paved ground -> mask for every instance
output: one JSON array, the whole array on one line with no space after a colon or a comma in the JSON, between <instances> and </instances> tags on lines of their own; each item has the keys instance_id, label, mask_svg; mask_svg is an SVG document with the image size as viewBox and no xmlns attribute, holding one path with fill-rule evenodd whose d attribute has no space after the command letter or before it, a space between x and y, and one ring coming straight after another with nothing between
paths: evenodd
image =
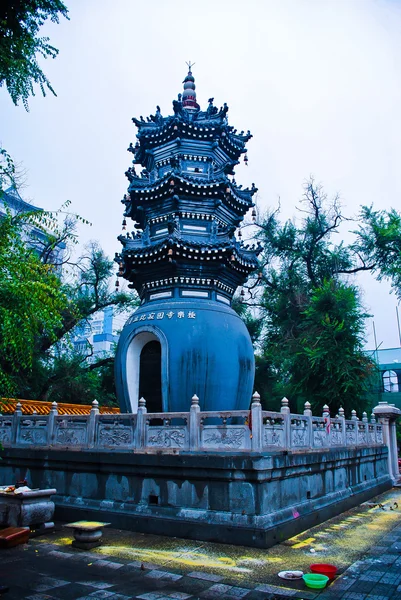
<instances>
[{"instance_id":1,"label":"paved ground","mask_svg":"<svg viewBox=\"0 0 401 600\"><path fill-rule=\"evenodd\" d=\"M0 551L0 584L9 586L10 591L3 597L8 600L93 600L97 598L109 598L113 600L226 600L278 600L290 597L307 600L401 600L401 488L393 490L344 514L268 550L191 541L105 529L104 545L88 553L72 548L70 530L62 529L45 537L33 538L26 546ZM311 562L329 562L339 567L339 575L331 585L320 593L306 589L302 581L287 583L278 577L277 572L287 569L300 569L308 573Z\"/></svg>"}]
</instances>

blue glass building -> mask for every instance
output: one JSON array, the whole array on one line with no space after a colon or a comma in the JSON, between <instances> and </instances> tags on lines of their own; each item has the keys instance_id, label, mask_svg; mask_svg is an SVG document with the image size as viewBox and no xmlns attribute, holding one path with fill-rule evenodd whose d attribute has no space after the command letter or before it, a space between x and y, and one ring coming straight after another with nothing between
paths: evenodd
<instances>
[{"instance_id":1,"label":"blue glass building","mask_svg":"<svg viewBox=\"0 0 401 600\"><path fill-rule=\"evenodd\" d=\"M128 280L129 286L136 289L141 299L141 306L128 320L120 337L116 360L117 393L122 411L136 412L139 398L143 396L147 403L148 412L169 411L188 411L193 393L199 395L201 410L227 410L249 408L254 378L254 360L252 344L246 327L230 305L235 291L257 267L257 249L245 245L236 239L235 233L246 213L254 206L252 198L257 188L244 189L233 180L234 170L242 154L246 156L246 144L252 134L237 131L228 124L226 103L220 110L214 106L212 97L205 111L201 111L196 99L195 84L191 67L184 81L184 90L173 103L173 115L163 118L159 106L152 117L132 119L138 129L136 144L128 149L134 156L133 165L126 173L130 183L123 201L125 208L123 227L132 222L134 230L121 235L122 251L115 257L120 266L119 275ZM135 165L141 165L143 171L137 174Z\"/></svg>"}]
</instances>

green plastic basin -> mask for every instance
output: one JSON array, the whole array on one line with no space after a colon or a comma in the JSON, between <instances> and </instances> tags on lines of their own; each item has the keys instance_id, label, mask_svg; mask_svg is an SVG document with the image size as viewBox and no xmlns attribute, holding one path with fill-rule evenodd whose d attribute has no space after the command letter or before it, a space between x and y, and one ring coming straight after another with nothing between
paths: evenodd
<instances>
[{"instance_id":1,"label":"green plastic basin","mask_svg":"<svg viewBox=\"0 0 401 600\"><path fill-rule=\"evenodd\" d=\"M303 579L307 587L315 589L323 589L326 585L329 580L329 577L320 574L314 573L310 574L305 574L303 575Z\"/></svg>"}]
</instances>

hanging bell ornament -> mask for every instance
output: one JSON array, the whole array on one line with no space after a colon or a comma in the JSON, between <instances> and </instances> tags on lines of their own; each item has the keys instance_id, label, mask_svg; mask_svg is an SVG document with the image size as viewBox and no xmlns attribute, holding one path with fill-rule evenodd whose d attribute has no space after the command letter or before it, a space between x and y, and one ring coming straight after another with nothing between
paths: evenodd
<instances>
[{"instance_id":1,"label":"hanging bell ornament","mask_svg":"<svg viewBox=\"0 0 401 600\"><path fill-rule=\"evenodd\" d=\"M248 159L247 154L245 154L244 159L245 166L248 166Z\"/></svg>"},{"instance_id":2,"label":"hanging bell ornament","mask_svg":"<svg viewBox=\"0 0 401 600\"><path fill-rule=\"evenodd\" d=\"M254 222L256 221L256 217L257 215L255 207L253 207L252 212L252 218Z\"/></svg>"},{"instance_id":3,"label":"hanging bell ornament","mask_svg":"<svg viewBox=\"0 0 401 600\"><path fill-rule=\"evenodd\" d=\"M126 230L127 223L125 218L124 217L122 224L122 230Z\"/></svg>"},{"instance_id":4,"label":"hanging bell ornament","mask_svg":"<svg viewBox=\"0 0 401 600\"><path fill-rule=\"evenodd\" d=\"M242 234L240 229L238 232L238 238L241 239L242 239Z\"/></svg>"},{"instance_id":5,"label":"hanging bell ornament","mask_svg":"<svg viewBox=\"0 0 401 600\"><path fill-rule=\"evenodd\" d=\"M174 251L170 248L168 251L168 258L169 262L172 262L173 252Z\"/></svg>"},{"instance_id":6,"label":"hanging bell ornament","mask_svg":"<svg viewBox=\"0 0 401 600\"><path fill-rule=\"evenodd\" d=\"M231 262L234 262L235 260L235 256L233 255L231 255Z\"/></svg>"},{"instance_id":7,"label":"hanging bell ornament","mask_svg":"<svg viewBox=\"0 0 401 600\"><path fill-rule=\"evenodd\" d=\"M117 279L115 283L115 285L116 291L119 287L119 280Z\"/></svg>"}]
</instances>

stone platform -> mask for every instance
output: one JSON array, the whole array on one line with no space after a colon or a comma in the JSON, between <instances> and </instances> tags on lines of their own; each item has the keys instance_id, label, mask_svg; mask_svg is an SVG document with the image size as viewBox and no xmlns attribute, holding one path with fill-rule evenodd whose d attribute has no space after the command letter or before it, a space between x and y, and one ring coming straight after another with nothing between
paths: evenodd
<instances>
[{"instance_id":1,"label":"stone platform","mask_svg":"<svg viewBox=\"0 0 401 600\"><path fill-rule=\"evenodd\" d=\"M66 521L85 519L104 520L119 528L174 536L267 548L311 526L321 522L392 487L392 481L387 469L388 449L384 446L329 449L313 452L240 453L212 454L168 452L148 454L83 450L79 451L17 448L5 448L0 473L8 482L20 476L22 465L25 469L24 475L35 487L54 486L58 492L53 498L56 504L56 518Z\"/></svg>"}]
</instances>

